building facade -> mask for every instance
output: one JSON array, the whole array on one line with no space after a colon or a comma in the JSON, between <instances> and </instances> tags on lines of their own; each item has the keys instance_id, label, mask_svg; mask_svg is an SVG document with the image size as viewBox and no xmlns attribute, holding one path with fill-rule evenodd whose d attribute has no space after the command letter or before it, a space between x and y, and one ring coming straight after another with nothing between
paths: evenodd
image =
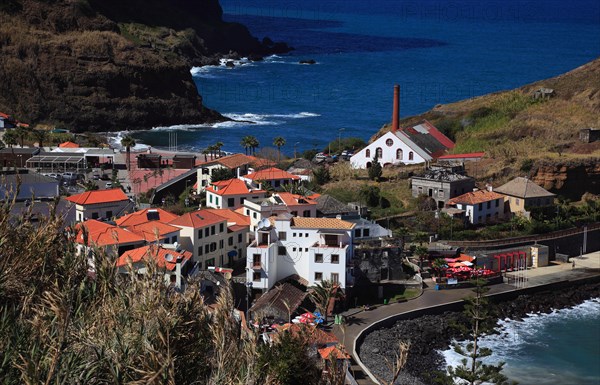
<instances>
[{"instance_id":1,"label":"building facade","mask_svg":"<svg viewBox=\"0 0 600 385\"><path fill-rule=\"evenodd\" d=\"M459 209L465 211L465 216L471 224L480 224L499 220L504 218L504 196L493 191L483 190L477 190L479 191L470 192L451 199L448 201L448 205L454 206Z\"/></svg>"},{"instance_id":2,"label":"building facade","mask_svg":"<svg viewBox=\"0 0 600 385\"><path fill-rule=\"evenodd\" d=\"M475 180L467 176L442 169L431 169L421 176L413 176L411 179L411 186L412 196L416 197L424 195L434 199L438 208L443 208L448 200L473 190L475 186Z\"/></svg>"}]
</instances>

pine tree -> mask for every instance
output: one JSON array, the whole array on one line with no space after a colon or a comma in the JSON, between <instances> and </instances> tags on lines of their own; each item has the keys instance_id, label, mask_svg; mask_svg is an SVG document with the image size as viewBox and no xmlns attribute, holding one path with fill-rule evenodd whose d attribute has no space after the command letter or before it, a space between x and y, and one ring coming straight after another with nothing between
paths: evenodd
<instances>
[{"instance_id":1,"label":"pine tree","mask_svg":"<svg viewBox=\"0 0 600 385\"><path fill-rule=\"evenodd\" d=\"M474 282L475 286L474 293L476 295L465 299L466 303L464 312L471 320L471 327L469 331L472 340L464 347L454 343L454 351L464 357L461 361L461 364L455 367L448 366L448 372L451 378L461 384L478 385L483 383L501 385L516 384L513 382L509 382L506 376L502 372L505 363L501 362L495 365L482 363L483 358L488 357L492 354L492 350L478 345L480 337L493 327L490 321L492 320L489 309L489 304L485 294L490 289L484 286L486 281L479 279Z\"/></svg>"},{"instance_id":2,"label":"pine tree","mask_svg":"<svg viewBox=\"0 0 600 385\"><path fill-rule=\"evenodd\" d=\"M368 169L368 173L369 179L377 181L379 181L382 175L383 171L381 164L379 162L377 154L373 158L372 162L372 166Z\"/></svg>"}]
</instances>

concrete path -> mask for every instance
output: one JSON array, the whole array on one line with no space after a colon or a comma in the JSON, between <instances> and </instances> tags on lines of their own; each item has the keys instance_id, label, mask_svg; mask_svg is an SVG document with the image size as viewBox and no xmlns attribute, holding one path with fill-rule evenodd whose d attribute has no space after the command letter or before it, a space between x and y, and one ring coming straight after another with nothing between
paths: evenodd
<instances>
[{"instance_id":1,"label":"concrete path","mask_svg":"<svg viewBox=\"0 0 600 385\"><path fill-rule=\"evenodd\" d=\"M388 305L382 305L370 311L364 311L360 309L351 309L343 313L350 321L344 326L334 325L332 331L347 348L348 352L353 352L356 338L362 330L371 324L387 317L406 312L451 302L459 301L472 294L472 288L435 291L435 286L431 280L423 281L427 286L423 291L422 295L405 303L395 303ZM556 282L583 278L592 276L600 275L600 251L575 258L575 268L572 267L572 263L557 264L545 267L530 269L525 272L506 273L505 283L490 286L489 294L493 294ZM351 371L355 376L358 385L369 384L374 384L356 362L357 357L353 357Z\"/></svg>"}]
</instances>

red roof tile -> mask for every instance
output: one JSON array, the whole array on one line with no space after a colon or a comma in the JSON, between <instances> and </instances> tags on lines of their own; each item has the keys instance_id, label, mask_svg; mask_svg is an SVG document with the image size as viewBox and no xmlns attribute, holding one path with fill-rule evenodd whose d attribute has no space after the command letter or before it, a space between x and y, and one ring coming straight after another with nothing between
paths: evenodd
<instances>
[{"instance_id":1,"label":"red roof tile","mask_svg":"<svg viewBox=\"0 0 600 385\"><path fill-rule=\"evenodd\" d=\"M64 142L60 144L59 143L59 148L77 148L81 147L77 144L69 141L65 142Z\"/></svg>"},{"instance_id":2,"label":"red roof tile","mask_svg":"<svg viewBox=\"0 0 600 385\"><path fill-rule=\"evenodd\" d=\"M116 261L116 266L119 267L125 266L129 263L136 263L145 260L154 260L159 268L165 268L170 271L175 270L177 260L187 261L192 257L192 253L188 251L178 251L166 249L159 245L153 244L154 245L149 245L124 252Z\"/></svg>"},{"instance_id":3,"label":"red roof tile","mask_svg":"<svg viewBox=\"0 0 600 385\"><path fill-rule=\"evenodd\" d=\"M277 193L277 194L287 206L302 205L315 205L318 203L311 198L303 196L298 194L294 194L286 192Z\"/></svg>"},{"instance_id":4,"label":"red roof tile","mask_svg":"<svg viewBox=\"0 0 600 385\"><path fill-rule=\"evenodd\" d=\"M88 244L94 244L101 247L103 246L124 244L129 243L144 242L144 239L140 236L129 231L109 224L94 220L88 220L79 224L75 227L79 230L76 239L76 243L84 244L82 229L82 227L86 227L88 234Z\"/></svg>"},{"instance_id":5,"label":"red roof tile","mask_svg":"<svg viewBox=\"0 0 600 385\"><path fill-rule=\"evenodd\" d=\"M483 190L477 190L479 191L469 192L449 200L448 204L452 205L457 204L462 204L473 205L490 201L498 199L503 199L504 196L493 191Z\"/></svg>"},{"instance_id":6,"label":"red roof tile","mask_svg":"<svg viewBox=\"0 0 600 385\"><path fill-rule=\"evenodd\" d=\"M266 193L266 190L255 190L249 189L245 182L240 179L235 178L227 180L215 182L206 188L206 190L218 195L222 196L233 195L238 195L260 193Z\"/></svg>"},{"instance_id":7,"label":"red roof tile","mask_svg":"<svg viewBox=\"0 0 600 385\"><path fill-rule=\"evenodd\" d=\"M262 170L258 171L254 173L243 176L245 178L257 181L260 180L268 181L271 180L278 180L285 179L298 180L301 178L298 176L277 168L272 167Z\"/></svg>"},{"instance_id":8,"label":"red roof tile","mask_svg":"<svg viewBox=\"0 0 600 385\"><path fill-rule=\"evenodd\" d=\"M123 191L119 188L107 190L101 190L89 191L79 194L68 197L66 199L76 204L82 205L86 205L102 203L106 203L123 201L127 201L128 198Z\"/></svg>"},{"instance_id":9,"label":"red roof tile","mask_svg":"<svg viewBox=\"0 0 600 385\"><path fill-rule=\"evenodd\" d=\"M159 221L165 223L167 223L179 217L178 216L160 208L150 208L146 209L143 209L119 218L115 221L118 226L126 227L131 226L138 225L146 222L153 221ZM158 216L158 219L148 219L153 217Z\"/></svg>"},{"instance_id":10,"label":"red roof tile","mask_svg":"<svg viewBox=\"0 0 600 385\"><path fill-rule=\"evenodd\" d=\"M167 234L169 234L180 231L181 228L157 221L152 221L141 224L128 227L128 230L143 237L147 242L153 242L157 240L157 232L158 234L158 239L164 239Z\"/></svg>"},{"instance_id":11,"label":"red roof tile","mask_svg":"<svg viewBox=\"0 0 600 385\"><path fill-rule=\"evenodd\" d=\"M236 223L237 225L248 226L250 225L250 217L243 215L243 208L240 208L241 212L235 211L228 209L214 209L205 209L204 211L210 212L219 216L227 219L228 223Z\"/></svg>"},{"instance_id":12,"label":"red roof tile","mask_svg":"<svg viewBox=\"0 0 600 385\"><path fill-rule=\"evenodd\" d=\"M429 134L433 136L435 138L443 145L449 149L451 149L455 147L455 146L454 142L447 137L442 133L432 124L429 121L425 120L423 124L427 126Z\"/></svg>"},{"instance_id":13,"label":"red roof tile","mask_svg":"<svg viewBox=\"0 0 600 385\"><path fill-rule=\"evenodd\" d=\"M318 352L322 358L326 360L331 358L332 357L336 359L350 359L350 358L349 354L342 349L335 345L331 346L329 346L322 348L318 348Z\"/></svg>"},{"instance_id":14,"label":"red roof tile","mask_svg":"<svg viewBox=\"0 0 600 385\"><path fill-rule=\"evenodd\" d=\"M189 213L184 214L168 223L177 226L182 226L186 227L199 228L225 221L227 219L214 213L208 210L204 209L203 210L199 210Z\"/></svg>"},{"instance_id":15,"label":"red roof tile","mask_svg":"<svg viewBox=\"0 0 600 385\"><path fill-rule=\"evenodd\" d=\"M0 112L0 118L8 119L9 117L10 116L4 113Z\"/></svg>"}]
</instances>

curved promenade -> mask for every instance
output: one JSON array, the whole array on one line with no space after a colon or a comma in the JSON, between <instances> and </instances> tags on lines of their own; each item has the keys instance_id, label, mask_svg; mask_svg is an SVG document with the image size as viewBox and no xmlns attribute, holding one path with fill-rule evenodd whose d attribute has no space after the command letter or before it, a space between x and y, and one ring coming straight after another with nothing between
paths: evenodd
<instances>
[{"instance_id":1,"label":"curved promenade","mask_svg":"<svg viewBox=\"0 0 600 385\"><path fill-rule=\"evenodd\" d=\"M459 307L462 299L472 294L472 288L434 291L429 280L430 287L425 288L421 296L404 303L395 303L381 306L366 312L359 309L352 309L344 313L351 320L343 328L335 324L332 330L344 345L352 344L352 364L351 371L359 385L366 384L371 385L378 383L361 361L359 356L360 344L365 335L372 330L389 326L403 317L415 316L415 313L436 312L436 306L440 312L453 307ZM575 269L568 263L528 270L525 277L517 277L517 273L507 273L504 283L490 286L489 296L502 295L502 293L511 293L516 294L520 291L529 291L536 287L594 277L600 277L600 251L582 256L583 258L576 258Z\"/></svg>"}]
</instances>

